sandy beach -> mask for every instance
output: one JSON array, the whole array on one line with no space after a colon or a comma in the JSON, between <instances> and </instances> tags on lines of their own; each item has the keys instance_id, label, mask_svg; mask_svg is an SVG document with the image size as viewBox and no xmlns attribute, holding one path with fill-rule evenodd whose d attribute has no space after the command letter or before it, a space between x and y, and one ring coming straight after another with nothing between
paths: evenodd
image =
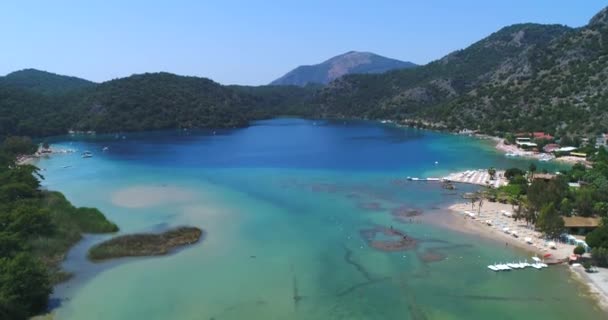
<instances>
[{"instance_id":1,"label":"sandy beach","mask_svg":"<svg viewBox=\"0 0 608 320\"><path fill-rule=\"evenodd\" d=\"M556 242L556 249L549 248L549 241L544 239L541 233L535 230L524 221L515 221L515 219L505 215L513 212L512 205L485 201L480 211L477 203L472 207L470 203L458 203L449 207L449 212L463 222L461 223L450 223L451 228L455 229L505 243L506 244L516 246L529 251L542 257L548 254L552 254L547 259L552 261L566 259L572 254L575 245ZM508 228L509 233L504 232L504 228ZM512 234L516 231L517 237ZM473 213L473 216L466 213ZM490 226L486 221L490 221Z\"/></svg>"},{"instance_id":2,"label":"sandy beach","mask_svg":"<svg viewBox=\"0 0 608 320\"><path fill-rule=\"evenodd\" d=\"M449 216L445 219L439 219L433 222L449 229L478 236L501 243L523 249L540 257L551 254L545 261L551 263L566 259L573 253L574 245L556 242L556 248L550 248L547 241L543 238L540 232L532 230L524 221L516 221L512 218L505 216L502 212L514 212L511 205L494 202L485 202L480 209L476 203L472 209L471 203L458 203L448 207ZM599 268L599 273L587 273L581 265L569 266L574 278L587 286L591 295L598 303L599 307L608 313L608 269ZM510 232L517 231L518 238L503 231L503 228L509 228ZM491 220L493 225L488 225L487 220Z\"/></svg>"},{"instance_id":3,"label":"sandy beach","mask_svg":"<svg viewBox=\"0 0 608 320\"><path fill-rule=\"evenodd\" d=\"M596 299L600 307L608 313L608 269L602 268L598 268L598 273L587 273L582 266L578 265L579 266L571 266L570 268L575 278L588 286L590 293L594 299Z\"/></svg>"}]
</instances>

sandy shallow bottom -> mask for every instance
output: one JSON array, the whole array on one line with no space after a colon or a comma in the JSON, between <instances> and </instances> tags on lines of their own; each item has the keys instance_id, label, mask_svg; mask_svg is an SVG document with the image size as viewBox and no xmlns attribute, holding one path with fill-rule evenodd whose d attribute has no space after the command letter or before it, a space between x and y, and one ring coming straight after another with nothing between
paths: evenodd
<instances>
[{"instance_id":1,"label":"sandy shallow bottom","mask_svg":"<svg viewBox=\"0 0 608 320\"><path fill-rule=\"evenodd\" d=\"M116 206L127 208L142 208L181 202L185 202L193 199L194 194L190 191L179 187L171 186L156 186L140 185L119 190L112 194L111 201Z\"/></svg>"}]
</instances>

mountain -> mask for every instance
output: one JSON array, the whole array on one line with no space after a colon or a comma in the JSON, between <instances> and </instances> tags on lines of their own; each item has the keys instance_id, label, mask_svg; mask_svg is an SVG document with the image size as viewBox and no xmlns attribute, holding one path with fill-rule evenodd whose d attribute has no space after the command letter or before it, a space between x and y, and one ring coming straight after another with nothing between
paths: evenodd
<instances>
[{"instance_id":1,"label":"mountain","mask_svg":"<svg viewBox=\"0 0 608 320\"><path fill-rule=\"evenodd\" d=\"M337 117L385 118L401 120L411 117L419 112L444 103L471 92L480 86L504 82L512 79L530 76L531 70L530 64L531 54L539 47L545 47L554 40L572 31L567 27L556 25L519 24L504 28L462 50L457 51L429 64L415 68L395 71L383 74L365 75L347 75L329 84L319 95L319 115Z\"/></svg>"},{"instance_id":2,"label":"mountain","mask_svg":"<svg viewBox=\"0 0 608 320\"><path fill-rule=\"evenodd\" d=\"M26 69L14 72L0 78L0 86L5 86L9 87L25 89L45 94L60 94L75 90L92 87L96 84L90 81L74 77L60 75L44 71L33 69Z\"/></svg>"},{"instance_id":3,"label":"mountain","mask_svg":"<svg viewBox=\"0 0 608 320\"><path fill-rule=\"evenodd\" d=\"M307 66L300 66L270 83L270 85L289 85L304 86L308 84L326 84L347 74L366 74L383 73L391 70L411 68L416 66L414 63L401 61L384 57L373 53L351 51L344 54L336 56L319 64Z\"/></svg>"},{"instance_id":4,"label":"mountain","mask_svg":"<svg viewBox=\"0 0 608 320\"><path fill-rule=\"evenodd\" d=\"M457 51L424 66L376 75L347 75L331 83L317 95L315 115L321 117L351 117L377 119L391 119L406 123L452 130L468 128L492 134L522 131L544 131L560 136L574 134L588 136L608 131L608 7L595 15L585 27L574 28L558 25L519 24L506 27L462 50Z\"/></svg>"},{"instance_id":5,"label":"mountain","mask_svg":"<svg viewBox=\"0 0 608 320\"><path fill-rule=\"evenodd\" d=\"M60 134L72 129L106 132L199 127L234 127L246 125L252 120L282 115L331 118L391 119L403 123L452 130L468 128L492 134L526 131L544 131L556 136L573 135L590 135L608 131L608 9L604 9L592 18L586 26L575 29L559 25L519 24L506 27L473 44L426 65L382 73L344 75L326 85L288 86L224 86L205 78L185 77L167 73L142 74L97 84L84 80L27 70L21 72L22 81L14 81L14 73L0 79L0 136L12 134L38 136ZM42 77L49 81L38 81Z\"/></svg>"}]
</instances>

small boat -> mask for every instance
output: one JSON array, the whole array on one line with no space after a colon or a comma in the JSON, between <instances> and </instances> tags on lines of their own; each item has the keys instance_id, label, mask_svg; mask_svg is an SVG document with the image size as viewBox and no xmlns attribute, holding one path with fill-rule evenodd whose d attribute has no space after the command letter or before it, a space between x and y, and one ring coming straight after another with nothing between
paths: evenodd
<instances>
[{"instance_id":1,"label":"small boat","mask_svg":"<svg viewBox=\"0 0 608 320\"><path fill-rule=\"evenodd\" d=\"M511 234L513 237L518 238L518 234L517 231L513 231Z\"/></svg>"},{"instance_id":2,"label":"small boat","mask_svg":"<svg viewBox=\"0 0 608 320\"><path fill-rule=\"evenodd\" d=\"M81 158L89 158L93 157L93 155L90 151L86 151L84 152L83 152L81 156L83 157Z\"/></svg>"},{"instance_id":3,"label":"small boat","mask_svg":"<svg viewBox=\"0 0 608 320\"><path fill-rule=\"evenodd\" d=\"M497 272L495 271L499 271L501 270L494 265L488 265L488 268L491 270Z\"/></svg>"},{"instance_id":4,"label":"small boat","mask_svg":"<svg viewBox=\"0 0 608 320\"><path fill-rule=\"evenodd\" d=\"M503 232L507 234L510 234L510 229L507 227L506 227L502 229Z\"/></svg>"},{"instance_id":5,"label":"small boat","mask_svg":"<svg viewBox=\"0 0 608 320\"><path fill-rule=\"evenodd\" d=\"M102 150L104 152L108 151L109 149L109 147L105 146L107 147L103 147Z\"/></svg>"},{"instance_id":6,"label":"small boat","mask_svg":"<svg viewBox=\"0 0 608 320\"><path fill-rule=\"evenodd\" d=\"M533 243L532 238L528 237L524 238L525 242L529 244L532 244Z\"/></svg>"}]
</instances>

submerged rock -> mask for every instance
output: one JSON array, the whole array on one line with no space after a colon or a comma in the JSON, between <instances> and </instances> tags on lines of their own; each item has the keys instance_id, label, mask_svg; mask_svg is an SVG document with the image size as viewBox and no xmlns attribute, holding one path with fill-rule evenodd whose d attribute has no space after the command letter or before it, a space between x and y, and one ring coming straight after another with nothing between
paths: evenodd
<instances>
[{"instance_id":1,"label":"submerged rock","mask_svg":"<svg viewBox=\"0 0 608 320\"><path fill-rule=\"evenodd\" d=\"M387 252L408 250L417 247L417 240L396 229L379 226L367 229L360 229L360 235L367 241L368 245L378 250Z\"/></svg>"}]
</instances>

